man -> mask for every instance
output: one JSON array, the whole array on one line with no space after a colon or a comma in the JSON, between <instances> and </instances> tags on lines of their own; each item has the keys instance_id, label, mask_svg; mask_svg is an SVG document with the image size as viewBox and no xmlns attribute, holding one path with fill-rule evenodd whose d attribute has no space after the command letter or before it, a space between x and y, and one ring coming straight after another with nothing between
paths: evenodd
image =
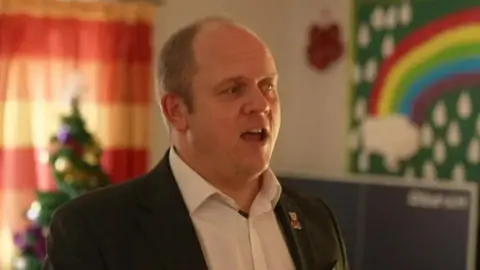
<instances>
[{"instance_id":1,"label":"man","mask_svg":"<svg viewBox=\"0 0 480 270\"><path fill-rule=\"evenodd\" d=\"M137 179L89 193L67 204L55 213L48 238L48 255L44 270L121 270L126 269L156 270L160 269L181 270L288 270L292 269L313 270L348 269L342 237L332 214L328 207L318 199L306 198L279 184L268 166L280 126L280 108L277 87L277 72L272 55L263 42L247 29L230 20L219 18L208 18L194 23L180 30L167 41L161 52L159 75L162 88L161 107L169 128L172 146L160 162L153 170Z\"/></svg>"}]
</instances>

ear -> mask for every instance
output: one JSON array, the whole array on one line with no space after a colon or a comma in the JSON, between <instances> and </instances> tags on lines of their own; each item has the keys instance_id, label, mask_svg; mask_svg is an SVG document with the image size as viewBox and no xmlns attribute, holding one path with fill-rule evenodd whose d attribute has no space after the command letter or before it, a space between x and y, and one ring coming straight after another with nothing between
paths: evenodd
<instances>
[{"instance_id":1,"label":"ear","mask_svg":"<svg viewBox=\"0 0 480 270\"><path fill-rule=\"evenodd\" d=\"M181 98L176 95L169 93L165 93L161 98L161 105L162 111L165 117L168 121L172 128L180 131L184 131L188 129L187 116L188 112L184 103Z\"/></svg>"}]
</instances>

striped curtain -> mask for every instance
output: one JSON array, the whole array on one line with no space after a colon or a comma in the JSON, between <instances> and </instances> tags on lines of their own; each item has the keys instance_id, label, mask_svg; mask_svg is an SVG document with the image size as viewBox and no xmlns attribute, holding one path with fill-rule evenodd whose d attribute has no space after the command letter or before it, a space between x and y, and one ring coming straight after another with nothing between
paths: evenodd
<instances>
[{"instance_id":1,"label":"striped curtain","mask_svg":"<svg viewBox=\"0 0 480 270\"><path fill-rule=\"evenodd\" d=\"M82 108L89 130L95 134L104 151L102 162L106 171L110 173L111 179L116 183L145 172L147 167L150 99L152 88L152 66L153 28L155 9L148 4L134 4L99 2L85 2L46 0L0 0L0 269L7 269L13 254L12 233L26 225L22 214L34 198L36 189L46 190L54 188L51 169L42 161L50 136L58 130L61 113L68 109L68 96L71 86L79 83L83 86L82 99Z\"/></svg>"}]
</instances>

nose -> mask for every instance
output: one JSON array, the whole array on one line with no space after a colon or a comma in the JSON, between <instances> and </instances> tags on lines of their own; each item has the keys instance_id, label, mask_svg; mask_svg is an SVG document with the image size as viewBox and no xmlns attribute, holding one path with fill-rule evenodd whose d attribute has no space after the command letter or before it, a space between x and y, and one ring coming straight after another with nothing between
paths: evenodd
<instances>
[{"instance_id":1,"label":"nose","mask_svg":"<svg viewBox=\"0 0 480 270\"><path fill-rule=\"evenodd\" d=\"M247 101L245 107L245 113L250 114L250 113L265 114L270 111L270 105L269 101L262 90L257 87L252 87L249 92L247 96Z\"/></svg>"}]
</instances>

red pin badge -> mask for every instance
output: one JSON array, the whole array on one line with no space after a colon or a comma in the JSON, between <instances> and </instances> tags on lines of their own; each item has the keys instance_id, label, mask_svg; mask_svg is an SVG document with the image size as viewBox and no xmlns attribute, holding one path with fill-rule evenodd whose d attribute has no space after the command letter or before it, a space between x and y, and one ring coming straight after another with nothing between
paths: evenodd
<instances>
[{"instance_id":1,"label":"red pin badge","mask_svg":"<svg viewBox=\"0 0 480 270\"><path fill-rule=\"evenodd\" d=\"M290 223L292 228L298 230L300 230L302 227L298 219L298 217L296 213L294 212L289 212L288 214L290 219Z\"/></svg>"}]
</instances>

